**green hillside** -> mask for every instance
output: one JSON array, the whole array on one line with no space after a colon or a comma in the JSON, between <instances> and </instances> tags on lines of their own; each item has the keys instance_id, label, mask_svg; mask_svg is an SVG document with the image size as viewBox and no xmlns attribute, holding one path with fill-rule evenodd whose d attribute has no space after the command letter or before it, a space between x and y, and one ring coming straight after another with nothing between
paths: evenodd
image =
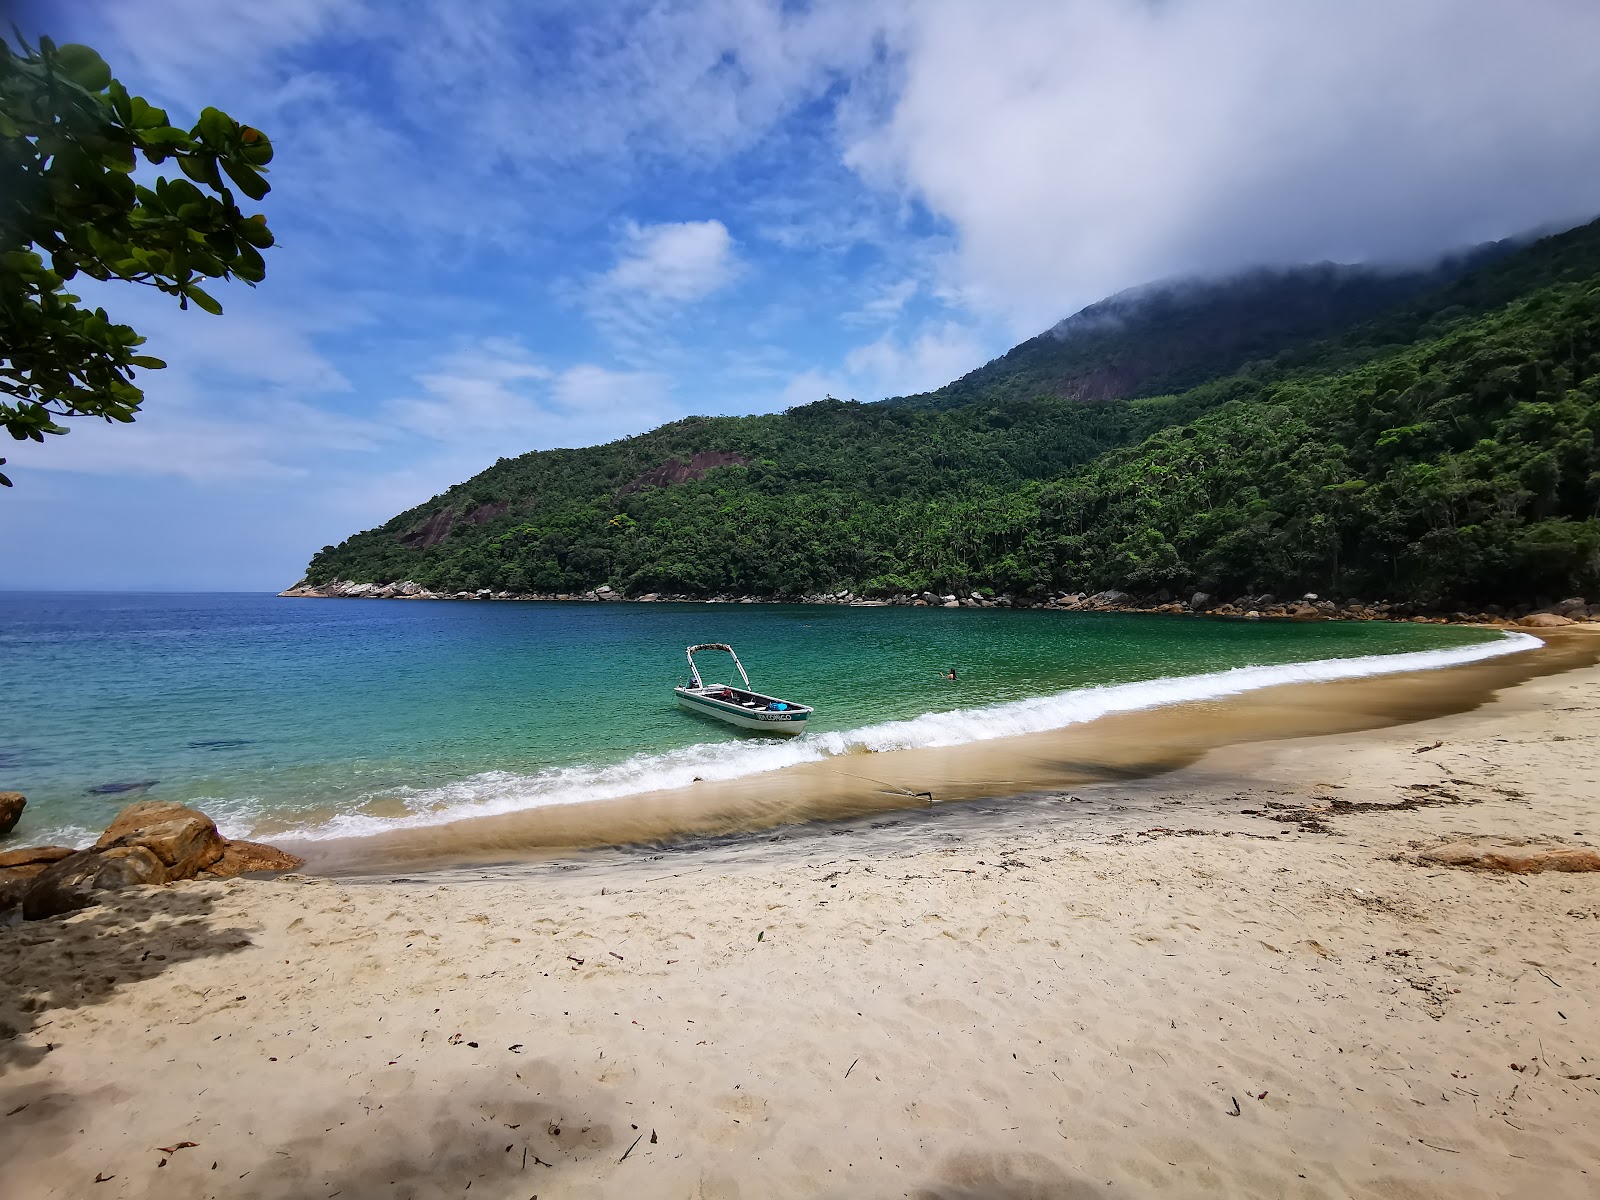
<instances>
[{"instance_id":1,"label":"green hillside","mask_svg":"<svg viewBox=\"0 0 1600 1200\"><path fill-rule=\"evenodd\" d=\"M1417 279L1329 269L1257 275L1139 306L1132 297L1115 298L1116 322L1092 308L1071 337L1045 335L927 398L872 404L827 400L770 416L689 419L603 447L522 454L312 559L310 582L414 580L435 590L577 591L605 582L623 591L792 595L849 586L859 592L988 587L1022 593L1048 588L1240 592L1312 590L1425 601L1512 601L1600 590L1600 221L1514 251L1490 247L1467 274L1446 267L1419 293ZM1136 381L1125 369L1140 341L1149 346ZM1174 380L1185 389L1158 396L1139 392ZM1374 295L1393 286L1392 306L1375 312ZM1082 381L1120 379L1098 396Z\"/></svg>"},{"instance_id":2,"label":"green hillside","mask_svg":"<svg viewBox=\"0 0 1600 1200\"><path fill-rule=\"evenodd\" d=\"M1368 319L1432 294L1514 251L1512 242L1488 244L1424 270L1389 270L1332 264L1252 271L1221 281L1176 281L1133 289L1088 307L982 367L930 394L899 400L947 408L979 399L1060 397L1091 402L1178 392L1340 333Z\"/></svg>"}]
</instances>

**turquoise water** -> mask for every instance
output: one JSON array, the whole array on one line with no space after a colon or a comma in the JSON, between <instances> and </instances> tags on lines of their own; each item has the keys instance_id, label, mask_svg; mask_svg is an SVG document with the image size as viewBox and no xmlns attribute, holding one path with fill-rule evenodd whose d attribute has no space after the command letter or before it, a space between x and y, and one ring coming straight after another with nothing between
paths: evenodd
<instances>
[{"instance_id":1,"label":"turquoise water","mask_svg":"<svg viewBox=\"0 0 1600 1200\"><path fill-rule=\"evenodd\" d=\"M316 837L633 793L703 777L729 778L853 749L945 744L1065 725L1108 712L1294 679L1437 665L1514 648L1497 634L1457 627L1342 623L1280 623L1028 611L679 604L632 605L289 600L257 595L84 595L0 593L0 787L31 797L21 834L72 837L103 826L123 803L144 794L199 804L235 836L265 825ZM729 641L739 651L756 687L818 708L806 734L790 744L751 737L676 709L670 688L686 676L683 647L701 641ZM938 674L951 665L959 672L954 685ZM1405 660L1349 661L1401 653Z\"/></svg>"}]
</instances>

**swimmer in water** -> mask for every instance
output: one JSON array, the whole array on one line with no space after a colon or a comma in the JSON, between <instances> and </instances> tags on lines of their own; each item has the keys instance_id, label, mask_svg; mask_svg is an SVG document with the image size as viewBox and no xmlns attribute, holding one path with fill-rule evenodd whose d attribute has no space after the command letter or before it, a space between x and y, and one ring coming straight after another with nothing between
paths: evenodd
<instances>
[{"instance_id":1,"label":"swimmer in water","mask_svg":"<svg viewBox=\"0 0 1600 1200\"><path fill-rule=\"evenodd\" d=\"M941 673L942 678L952 682L957 681L957 676L955 668L953 666L947 671Z\"/></svg>"}]
</instances>

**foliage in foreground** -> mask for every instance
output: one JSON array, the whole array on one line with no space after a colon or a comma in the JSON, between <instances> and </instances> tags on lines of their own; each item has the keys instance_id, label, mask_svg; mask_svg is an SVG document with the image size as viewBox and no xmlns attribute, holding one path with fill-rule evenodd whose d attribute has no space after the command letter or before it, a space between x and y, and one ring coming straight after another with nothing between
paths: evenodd
<instances>
[{"instance_id":1,"label":"foliage in foreground","mask_svg":"<svg viewBox=\"0 0 1600 1200\"><path fill-rule=\"evenodd\" d=\"M161 369L162 360L136 352L145 339L64 289L76 276L145 284L216 315L222 308L198 281L238 277L253 286L266 274L261 251L274 243L263 216L242 213L232 188L257 201L270 190L263 175L273 151L265 135L209 107L190 131L171 125L165 112L128 92L93 49L41 39L37 49L16 51L0 40L0 425L18 441L68 432L61 419L85 416L130 423L144 399L134 369ZM142 165L174 164L185 178L151 175L145 184L133 178Z\"/></svg>"},{"instance_id":2,"label":"foliage in foreground","mask_svg":"<svg viewBox=\"0 0 1600 1200\"><path fill-rule=\"evenodd\" d=\"M415 580L437 590L577 591L606 581L622 590L790 595L849 586L859 591L1084 589L1321 592L1435 602L1516 600L1600 591L1600 223L1542 242L1333 339L1174 395L1089 404L1053 397L1018 398L1010 380L957 406L822 402L766 417L691 419L607 446L530 454L501 462L425 505L314 557L311 582ZM712 449L744 460L672 486L629 487L650 469Z\"/></svg>"}]
</instances>

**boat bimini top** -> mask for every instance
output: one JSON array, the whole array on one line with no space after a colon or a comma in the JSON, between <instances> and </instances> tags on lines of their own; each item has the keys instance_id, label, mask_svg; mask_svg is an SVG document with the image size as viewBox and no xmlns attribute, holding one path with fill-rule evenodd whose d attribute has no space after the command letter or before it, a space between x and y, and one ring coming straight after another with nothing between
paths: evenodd
<instances>
[{"instance_id":1,"label":"boat bimini top","mask_svg":"<svg viewBox=\"0 0 1600 1200\"><path fill-rule=\"evenodd\" d=\"M751 691L752 687L747 674L731 645L720 643L706 643L688 647L686 652L690 673L690 688L699 688L705 686L694 659L695 653L706 651L722 651L730 656L744 686L744 690Z\"/></svg>"}]
</instances>

